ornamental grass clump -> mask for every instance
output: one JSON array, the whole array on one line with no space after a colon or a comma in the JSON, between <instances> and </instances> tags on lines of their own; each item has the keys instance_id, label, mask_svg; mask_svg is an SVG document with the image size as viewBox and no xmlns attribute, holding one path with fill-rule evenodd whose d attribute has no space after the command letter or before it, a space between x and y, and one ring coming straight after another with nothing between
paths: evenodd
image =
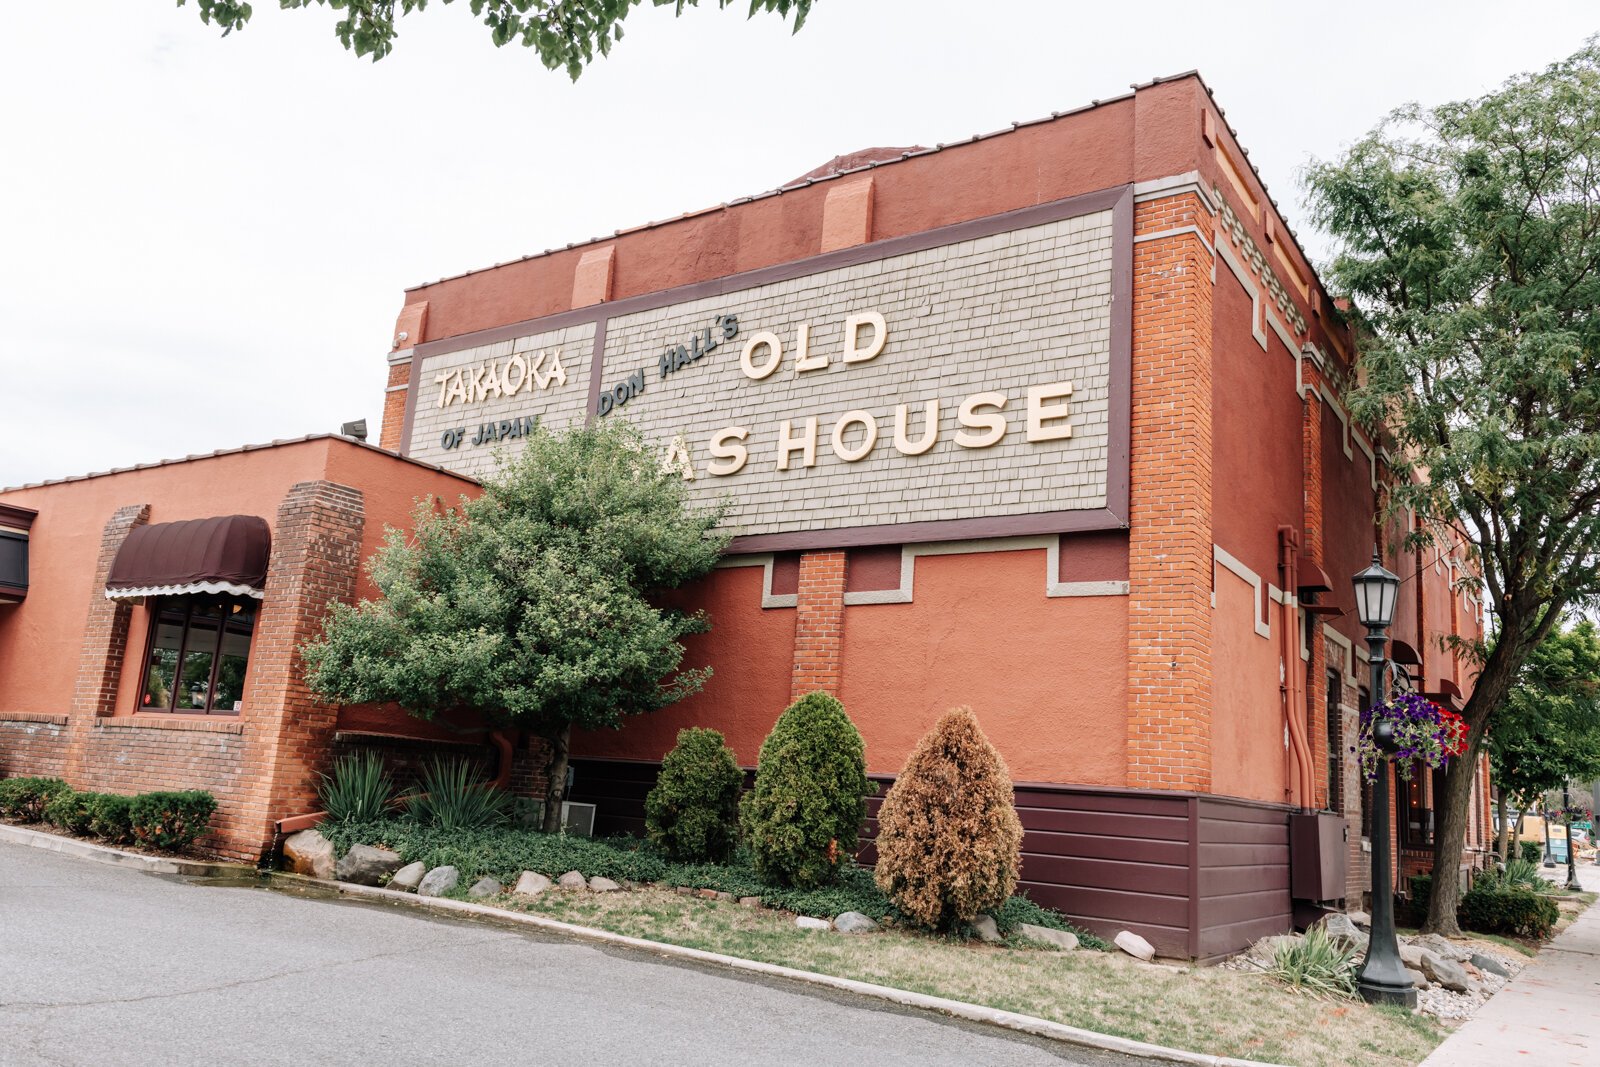
<instances>
[{"instance_id":1,"label":"ornamental grass clump","mask_svg":"<svg viewBox=\"0 0 1600 1067\"><path fill-rule=\"evenodd\" d=\"M697 862L722 862L732 853L738 838L739 804L744 775L720 731L689 727L679 732L675 747L666 755L656 784L645 800L646 829L649 840L674 860Z\"/></svg>"},{"instance_id":2,"label":"ornamental grass clump","mask_svg":"<svg viewBox=\"0 0 1600 1067\"><path fill-rule=\"evenodd\" d=\"M1290 987L1318 995L1338 997L1354 997L1357 985L1357 963L1354 949L1330 937L1324 926L1310 927L1302 938L1278 946L1269 974Z\"/></svg>"},{"instance_id":3,"label":"ornamental grass clump","mask_svg":"<svg viewBox=\"0 0 1600 1067\"><path fill-rule=\"evenodd\" d=\"M423 766L421 778L421 792L405 798L406 813L416 822L446 830L470 830L503 824L509 819L512 806L511 794L480 780L476 768L469 760L458 758L434 758Z\"/></svg>"},{"instance_id":4,"label":"ornamental grass clump","mask_svg":"<svg viewBox=\"0 0 1600 1067\"><path fill-rule=\"evenodd\" d=\"M1464 753L1468 744L1468 727L1461 716L1417 694L1401 693L1384 704L1361 711L1357 748L1364 776L1369 781L1375 780L1384 755L1374 739L1374 728L1379 722L1391 725L1395 750L1391 758L1401 779L1409 781L1416 765L1420 763L1434 769L1444 767L1449 760Z\"/></svg>"},{"instance_id":5,"label":"ornamental grass clump","mask_svg":"<svg viewBox=\"0 0 1600 1067\"><path fill-rule=\"evenodd\" d=\"M878 813L876 882L901 912L929 929L944 930L971 921L980 913L1000 908L1017 886L1023 829L1014 807L1012 783L1003 758L984 735L971 708L962 707L946 712L913 751Z\"/></svg>"},{"instance_id":6,"label":"ornamental grass clump","mask_svg":"<svg viewBox=\"0 0 1600 1067\"><path fill-rule=\"evenodd\" d=\"M837 698L817 691L799 698L782 714L761 747L754 789L741 802L741 824L757 876L771 885L811 888L832 882L842 868L851 862L858 848L860 827L866 816L866 797L877 789L866 777L863 739Z\"/></svg>"},{"instance_id":7,"label":"ornamental grass clump","mask_svg":"<svg viewBox=\"0 0 1600 1067\"><path fill-rule=\"evenodd\" d=\"M337 822L365 822L382 818L387 814L395 793L393 781L385 769L381 755L369 750L344 756L334 763L331 775L323 775L318 791L323 810L330 820Z\"/></svg>"}]
</instances>

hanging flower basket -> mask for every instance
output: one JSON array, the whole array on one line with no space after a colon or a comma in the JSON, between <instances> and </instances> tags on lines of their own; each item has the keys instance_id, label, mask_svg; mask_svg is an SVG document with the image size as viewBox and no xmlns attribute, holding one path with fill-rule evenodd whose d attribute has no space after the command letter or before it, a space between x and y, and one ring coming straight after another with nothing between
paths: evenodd
<instances>
[{"instance_id":1,"label":"hanging flower basket","mask_svg":"<svg viewBox=\"0 0 1600 1067\"><path fill-rule=\"evenodd\" d=\"M1419 695L1403 692L1382 705L1362 710L1357 745L1363 775L1368 782L1376 779L1379 765L1386 753L1395 762L1400 778L1409 781L1416 766L1421 763L1435 770L1445 766L1450 758L1461 755L1467 749L1468 727L1461 716ZM1375 726L1384 737L1374 737Z\"/></svg>"}]
</instances>

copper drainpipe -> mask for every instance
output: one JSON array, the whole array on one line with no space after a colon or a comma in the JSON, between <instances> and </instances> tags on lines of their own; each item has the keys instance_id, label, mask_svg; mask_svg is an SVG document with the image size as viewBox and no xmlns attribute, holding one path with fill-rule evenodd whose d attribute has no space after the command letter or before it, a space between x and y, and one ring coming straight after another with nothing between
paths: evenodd
<instances>
[{"instance_id":1,"label":"copper drainpipe","mask_svg":"<svg viewBox=\"0 0 1600 1067\"><path fill-rule=\"evenodd\" d=\"M1297 787L1290 786L1290 800L1304 812L1310 811L1314 802L1314 768L1305 724L1303 671L1300 658L1299 615L1297 603L1298 575L1298 531L1292 526L1279 526L1280 575L1284 597L1281 633L1282 674L1280 685L1293 765L1297 772Z\"/></svg>"}]
</instances>

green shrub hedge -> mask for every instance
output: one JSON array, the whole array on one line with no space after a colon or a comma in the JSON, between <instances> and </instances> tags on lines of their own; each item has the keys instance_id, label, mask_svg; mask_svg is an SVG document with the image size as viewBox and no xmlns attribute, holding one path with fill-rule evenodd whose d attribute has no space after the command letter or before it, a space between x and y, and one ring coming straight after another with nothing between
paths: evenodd
<instances>
[{"instance_id":1,"label":"green shrub hedge","mask_svg":"<svg viewBox=\"0 0 1600 1067\"><path fill-rule=\"evenodd\" d=\"M739 805L744 776L722 734L712 729L688 728L679 732L675 747L666 755L656 784L644 801L647 838L671 859L698 862L722 862L733 852L738 840Z\"/></svg>"},{"instance_id":2,"label":"green shrub hedge","mask_svg":"<svg viewBox=\"0 0 1600 1067\"><path fill-rule=\"evenodd\" d=\"M741 803L741 824L756 872L771 885L814 888L828 883L853 860L858 848L859 831L866 815L866 797L877 790L865 774L864 741L838 700L824 692L805 694L782 713L760 749L755 785Z\"/></svg>"},{"instance_id":3,"label":"green shrub hedge","mask_svg":"<svg viewBox=\"0 0 1600 1067\"><path fill-rule=\"evenodd\" d=\"M1519 857L1534 864L1541 864L1543 857L1543 848L1540 842L1534 841L1518 841Z\"/></svg>"},{"instance_id":4,"label":"green shrub hedge","mask_svg":"<svg viewBox=\"0 0 1600 1067\"><path fill-rule=\"evenodd\" d=\"M215 798L208 792L199 790L176 792L153 792L140 794L132 798L129 811L131 832L135 841L147 847L168 851L181 851L189 848L206 828L216 808Z\"/></svg>"},{"instance_id":5,"label":"green shrub hedge","mask_svg":"<svg viewBox=\"0 0 1600 1067\"><path fill-rule=\"evenodd\" d=\"M27 823L38 822L44 818L46 805L58 794L71 788L63 779L51 777L16 777L0 781L0 816Z\"/></svg>"},{"instance_id":6,"label":"green shrub hedge","mask_svg":"<svg viewBox=\"0 0 1600 1067\"><path fill-rule=\"evenodd\" d=\"M44 820L57 828L74 835L83 835L88 832L91 824L90 801L95 794L78 792L69 788L56 793L44 807Z\"/></svg>"},{"instance_id":7,"label":"green shrub hedge","mask_svg":"<svg viewBox=\"0 0 1600 1067\"><path fill-rule=\"evenodd\" d=\"M116 794L97 793L89 795L89 832L112 844L132 843L131 814L132 797Z\"/></svg>"},{"instance_id":8,"label":"green shrub hedge","mask_svg":"<svg viewBox=\"0 0 1600 1067\"><path fill-rule=\"evenodd\" d=\"M1464 928L1478 932L1524 937L1542 940L1548 937L1559 917L1559 909L1553 900L1528 888L1503 885L1492 882L1475 885L1462 897L1458 919Z\"/></svg>"}]
</instances>

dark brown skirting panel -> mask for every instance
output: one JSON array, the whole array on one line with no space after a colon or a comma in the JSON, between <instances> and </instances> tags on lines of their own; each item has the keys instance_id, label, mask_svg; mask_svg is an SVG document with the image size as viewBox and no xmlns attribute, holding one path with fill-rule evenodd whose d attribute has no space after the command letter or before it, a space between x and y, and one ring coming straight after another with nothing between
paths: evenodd
<instances>
[{"instance_id":1,"label":"dark brown skirting panel","mask_svg":"<svg viewBox=\"0 0 1600 1067\"><path fill-rule=\"evenodd\" d=\"M1291 929L1288 808L1190 793L1017 783L1016 805L1025 830L1020 892L1108 939L1125 929L1145 937L1162 956L1209 961L1237 953L1258 938ZM576 758L571 800L597 804L596 834L643 834L644 799L656 780L657 764ZM869 802L860 861L875 863L876 812L893 779L875 776L881 792Z\"/></svg>"}]
</instances>

